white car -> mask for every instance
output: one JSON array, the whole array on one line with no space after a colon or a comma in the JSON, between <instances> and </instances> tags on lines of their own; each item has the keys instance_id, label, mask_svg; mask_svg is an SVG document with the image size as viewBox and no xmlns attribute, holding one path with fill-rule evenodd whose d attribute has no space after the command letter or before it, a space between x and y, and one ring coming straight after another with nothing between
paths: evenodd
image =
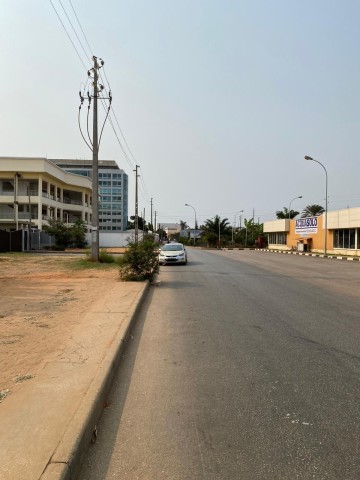
<instances>
[{"instance_id":1,"label":"white car","mask_svg":"<svg viewBox=\"0 0 360 480\"><path fill-rule=\"evenodd\" d=\"M159 265L172 264L182 264L187 265L187 253L185 248L183 244L179 243L169 243L162 246L159 253Z\"/></svg>"}]
</instances>

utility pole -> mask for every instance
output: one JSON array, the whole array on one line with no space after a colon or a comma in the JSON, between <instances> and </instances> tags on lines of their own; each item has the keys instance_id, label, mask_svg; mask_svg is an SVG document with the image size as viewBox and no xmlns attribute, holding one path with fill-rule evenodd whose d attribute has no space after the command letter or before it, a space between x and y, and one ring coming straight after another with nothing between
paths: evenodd
<instances>
[{"instance_id":1,"label":"utility pole","mask_svg":"<svg viewBox=\"0 0 360 480\"><path fill-rule=\"evenodd\" d=\"M138 170L139 166L137 164L136 167L134 171L135 173L135 244L138 244L138 179L139 175L138 174Z\"/></svg>"},{"instance_id":2,"label":"utility pole","mask_svg":"<svg viewBox=\"0 0 360 480\"><path fill-rule=\"evenodd\" d=\"M18 203L19 205L18 198L18 179L22 176L18 173L15 173L14 178L14 206L15 222L15 226L16 232L19 228L19 213Z\"/></svg>"},{"instance_id":3,"label":"utility pole","mask_svg":"<svg viewBox=\"0 0 360 480\"><path fill-rule=\"evenodd\" d=\"M154 230L155 234L157 230L156 225L156 223L157 219L156 221L157 213L155 210L154 226Z\"/></svg>"},{"instance_id":4,"label":"utility pole","mask_svg":"<svg viewBox=\"0 0 360 480\"><path fill-rule=\"evenodd\" d=\"M150 222L153 230L154 230L153 221L153 199L151 196L151 207Z\"/></svg>"},{"instance_id":5,"label":"utility pole","mask_svg":"<svg viewBox=\"0 0 360 480\"><path fill-rule=\"evenodd\" d=\"M87 128L87 139L82 131L80 118L82 105L85 99L82 92L79 92L80 100L78 118L78 122L81 135L86 144L92 152L92 209L91 232L91 260L95 262L99 262L99 193L98 170L98 159L99 147L104 127L109 114L112 100L111 92L110 90L107 97L101 96L100 95L104 88L99 82L99 70L104 66L104 61L93 56L93 66L88 72L88 77L92 78L93 92L87 92L87 96L89 101L88 114L89 116L90 104L92 99L94 100L93 111L93 128L92 141L90 137L89 129ZM106 116L101 130L100 139L98 135L98 98L102 100L109 99L109 104Z\"/></svg>"},{"instance_id":6,"label":"utility pole","mask_svg":"<svg viewBox=\"0 0 360 480\"><path fill-rule=\"evenodd\" d=\"M99 202L98 179L98 102L97 104L98 96L98 72L99 66L97 62L97 57L93 57L94 64L93 69L94 79L93 88L94 86L93 95L94 102L93 109L93 133L92 150L93 154L92 183L92 239L91 255L92 261L99 262Z\"/></svg>"}]
</instances>

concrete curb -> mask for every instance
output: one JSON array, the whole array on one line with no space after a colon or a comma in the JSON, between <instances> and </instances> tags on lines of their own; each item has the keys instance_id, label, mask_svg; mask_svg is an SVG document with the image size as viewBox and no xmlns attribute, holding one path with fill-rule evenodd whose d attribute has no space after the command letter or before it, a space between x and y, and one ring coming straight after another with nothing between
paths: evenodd
<instances>
[{"instance_id":1,"label":"concrete curb","mask_svg":"<svg viewBox=\"0 0 360 480\"><path fill-rule=\"evenodd\" d=\"M74 480L79 473L83 460L84 455L91 441L96 425L102 414L106 397L109 391L115 374L119 366L124 349L134 320L149 288L149 282L146 282L143 289L139 292L129 313L116 335L97 373L93 379L75 414L71 420L64 434L39 480Z\"/></svg>"},{"instance_id":2,"label":"concrete curb","mask_svg":"<svg viewBox=\"0 0 360 480\"><path fill-rule=\"evenodd\" d=\"M275 253L282 254L295 255L311 257L315 257L324 258L332 260L353 261L360 261L360 257L353 257L337 255L326 255L319 253L304 252L290 251L280 250L260 249L256 249L256 251L268 253Z\"/></svg>"}]
</instances>

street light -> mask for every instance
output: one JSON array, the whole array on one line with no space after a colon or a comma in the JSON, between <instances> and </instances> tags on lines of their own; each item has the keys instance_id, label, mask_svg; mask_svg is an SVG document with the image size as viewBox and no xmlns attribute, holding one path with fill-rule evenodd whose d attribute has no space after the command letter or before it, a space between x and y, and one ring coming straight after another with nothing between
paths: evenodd
<instances>
[{"instance_id":1,"label":"street light","mask_svg":"<svg viewBox=\"0 0 360 480\"><path fill-rule=\"evenodd\" d=\"M195 237L197 226L196 210L195 209L192 205L186 203L185 206L191 207L194 211L195 217L194 234L194 246L195 244L195 239L196 241Z\"/></svg>"},{"instance_id":2,"label":"street light","mask_svg":"<svg viewBox=\"0 0 360 480\"><path fill-rule=\"evenodd\" d=\"M221 244L221 238L220 223L220 215L219 218L219 223L218 234L219 248L220 250Z\"/></svg>"},{"instance_id":3,"label":"street light","mask_svg":"<svg viewBox=\"0 0 360 480\"><path fill-rule=\"evenodd\" d=\"M293 198L290 203L289 208L289 221L291 218L291 212L290 214L291 210L291 205L293 201L297 199L301 199L302 197L303 196L298 196L294 198Z\"/></svg>"},{"instance_id":4,"label":"street light","mask_svg":"<svg viewBox=\"0 0 360 480\"><path fill-rule=\"evenodd\" d=\"M306 160L313 161L319 164L324 169L325 173L325 181L326 179L325 186L325 223L324 228L325 232L324 237L324 255L328 254L327 253L327 223L328 203L328 176L327 171L324 165L319 161L309 156L305 156L304 159Z\"/></svg>"},{"instance_id":5,"label":"street light","mask_svg":"<svg viewBox=\"0 0 360 480\"><path fill-rule=\"evenodd\" d=\"M232 229L232 244L234 244L234 230L236 223L236 218L237 214L242 212L245 210L241 210L237 212L236 212L234 216L234 223Z\"/></svg>"}]
</instances>

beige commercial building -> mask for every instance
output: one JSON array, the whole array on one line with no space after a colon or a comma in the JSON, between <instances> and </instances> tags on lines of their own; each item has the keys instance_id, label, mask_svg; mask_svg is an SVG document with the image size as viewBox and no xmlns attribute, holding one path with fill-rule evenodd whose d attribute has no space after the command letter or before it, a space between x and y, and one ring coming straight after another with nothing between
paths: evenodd
<instances>
[{"instance_id":1,"label":"beige commercial building","mask_svg":"<svg viewBox=\"0 0 360 480\"><path fill-rule=\"evenodd\" d=\"M80 219L90 228L92 211L91 207L92 187L91 180L84 176L66 172L46 158L12 157L0 157L0 229L11 230L16 230L22 227L28 227L30 222L32 228L42 230L43 225L48 224L48 219L53 218L70 224Z\"/></svg>"},{"instance_id":2,"label":"beige commercial building","mask_svg":"<svg viewBox=\"0 0 360 480\"><path fill-rule=\"evenodd\" d=\"M286 251L293 250L323 253L325 244L325 213L317 217L311 217L299 218L291 220L287 219L276 220L265 222L263 231L267 236L269 249ZM360 256L360 207L327 212L326 250L328 254L358 256Z\"/></svg>"}]
</instances>

